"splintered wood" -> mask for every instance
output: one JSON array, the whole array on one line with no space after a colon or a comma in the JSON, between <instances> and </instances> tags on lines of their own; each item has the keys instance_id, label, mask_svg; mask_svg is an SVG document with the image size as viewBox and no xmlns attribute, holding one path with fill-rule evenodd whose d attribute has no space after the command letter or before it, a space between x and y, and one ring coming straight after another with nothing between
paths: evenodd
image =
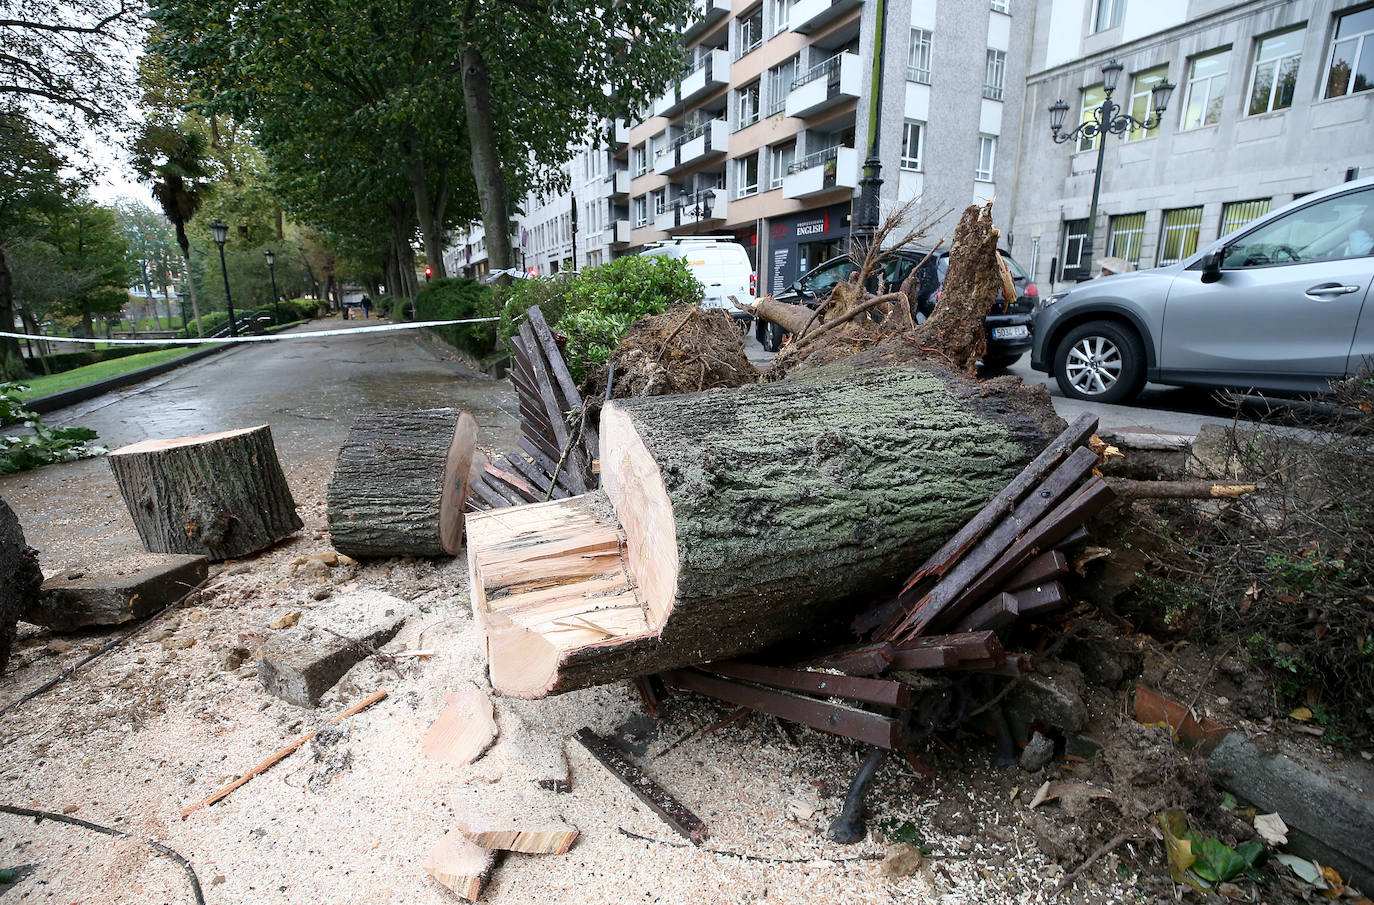
<instances>
[{"instance_id":1,"label":"splintered wood","mask_svg":"<svg viewBox=\"0 0 1374 905\"><path fill-rule=\"evenodd\" d=\"M647 614L626 571L622 553L626 536L612 515L609 503L599 492L568 499L473 514L468 516L470 584L475 615L484 632L492 684L504 694L537 698L558 685L559 668L576 660L580 652L652 636Z\"/></svg>"},{"instance_id":2,"label":"splintered wood","mask_svg":"<svg viewBox=\"0 0 1374 905\"><path fill-rule=\"evenodd\" d=\"M422 752L426 758L437 761L462 765L471 763L483 754L496 739L498 732L491 701L484 691L471 684L444 697L446 708L427 733L422 742Z\"/></svg>"},{"instance_id":3,"label":"splintered wood","mask_svg":"<svg viewBox=\"0 0 1374 905\"><path fill-rule=\"evenodd\" d=\"M421 866L439 883L467 901L476 901L484 889L495 866L496 852L472 842L459 831L454 828L438 841Z\"/></svg>"}]
</instances>

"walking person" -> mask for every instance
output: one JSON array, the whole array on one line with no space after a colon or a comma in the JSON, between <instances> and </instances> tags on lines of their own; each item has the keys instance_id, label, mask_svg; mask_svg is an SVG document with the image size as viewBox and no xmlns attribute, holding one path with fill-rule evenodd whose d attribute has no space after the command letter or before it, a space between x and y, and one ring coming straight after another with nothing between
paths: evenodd
<instances>
[{"instance_id":1,"label":"walking person","mask_svg":"<svg viewBox=\"0 0 1374 905\"><path fill-rule=\"evenodd\" d=\"M369 319L372 302L369 296L365 292L361 298L360 302L363 310L365 319Z\"/></svg>"}]
</instances>

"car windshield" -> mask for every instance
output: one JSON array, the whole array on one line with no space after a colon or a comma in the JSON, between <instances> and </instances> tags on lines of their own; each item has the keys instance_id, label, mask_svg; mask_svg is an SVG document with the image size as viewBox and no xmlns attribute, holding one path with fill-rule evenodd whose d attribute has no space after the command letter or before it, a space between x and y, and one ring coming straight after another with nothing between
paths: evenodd
<instances>
[{"instance_id":1,"label":"car windshield","mask_svg":"<svg viewBox=\"0 0 1374 905\"><path fill-rule=\"evenodd\" d=\"M846 257L821 265L809 275L803 278L803 285L806 290L818 294L831 291L836 284L847 279L855 269L853 262Z\"/></svg>"}]
</instances>

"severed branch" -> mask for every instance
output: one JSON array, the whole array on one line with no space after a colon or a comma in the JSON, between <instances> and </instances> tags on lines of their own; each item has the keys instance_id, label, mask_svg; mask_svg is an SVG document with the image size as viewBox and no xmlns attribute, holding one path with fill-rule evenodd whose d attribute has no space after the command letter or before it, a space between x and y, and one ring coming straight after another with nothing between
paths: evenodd
<instances>
[{"instance_id":1,"label":"severed branch","mask_svg":"<svg viewBox=\"0 0 1374 905\"><path fill-rule=\"evenodd\" d=\"M856 318L860 315L882 304L886 304L905 299L904 295L899 292L895 292L873 297L858 305L842 316L832 321L828 321L806 336L805 340L797 342L799 346L813 341L818 337L835 328Z\"/></svg>"},{"instance_id":2,"label":"severed branch","mask_svg":"<svg viewBox=\"0 0 1374 905\"><path fill-rule=\"evenodd\" d=\"M1217 483L1212 481L1152 481L1117 478L1108 478L1108 484L1117 495L1125 500L1140 499L1235 499L1260 489L1259 485L1251 484Z\"/></svg>"}]
</instances>

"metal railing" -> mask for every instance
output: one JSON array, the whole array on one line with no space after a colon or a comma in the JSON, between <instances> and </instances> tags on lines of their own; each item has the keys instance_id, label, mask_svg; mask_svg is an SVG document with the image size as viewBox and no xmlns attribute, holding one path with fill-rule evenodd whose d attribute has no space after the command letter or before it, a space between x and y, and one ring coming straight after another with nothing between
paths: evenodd
<instances>
[{"instance_id":1,"label":"metal railing","mask_svg":"<svg viewBox=\"0 0 1374 905\"><path fill-rule=\"evenodd\" d=\"M839 70L844 53L843 51L812 67L801 75L794 78L790 89L794 90L804 85L817 80Z\"/></svg>"},{"instance_id":2,"label":"metal railing","mask_svg":"<svg viewBox=\"0 0 1374 905\"><path fill-rule=\"evenodd\" d=\"M816 167L821 166L830 161L837 161L839 151L841 146L837 145L811 153L792 163L787 170L790 175Z\"/></svg>"},{"instance_id":3,"label":"metal railing","mask_svg":"<svg viewBox=\"0 0 1374 905\"><path fill-rule=\"evenodd\" d=\"M717 198L716 189L707 189L695 193L682 195L671 203L670 208L685 211L696 209L698 219L710 219Z\"/></svg>"}]
</instances>

